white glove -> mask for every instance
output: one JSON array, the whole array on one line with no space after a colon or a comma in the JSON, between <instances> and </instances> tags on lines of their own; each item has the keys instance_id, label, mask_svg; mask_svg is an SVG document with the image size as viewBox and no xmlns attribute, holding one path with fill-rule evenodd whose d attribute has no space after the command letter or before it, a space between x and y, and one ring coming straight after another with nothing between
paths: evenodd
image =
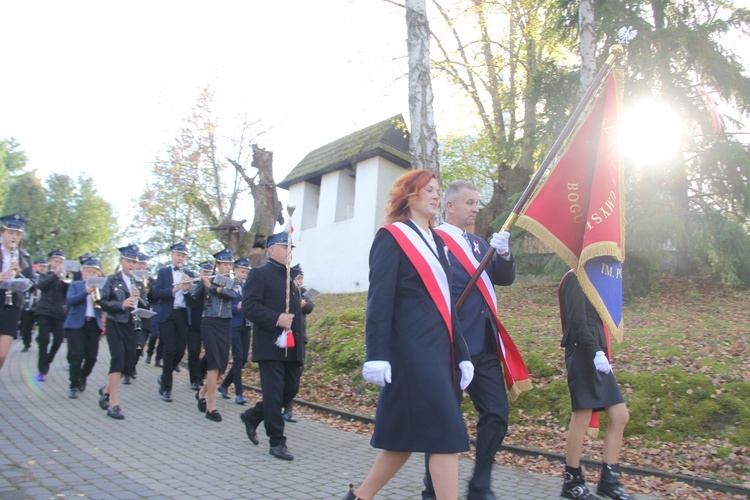
<instances>
[{"instance_id":1,"label":"white glove","mask_svg":"<svg viewBox=\"0 0 750 500\"><path fill-rule=\"evenodd\" d=\"M509 240L510 236L509 232L502 231L500 232L494 233L490 241L490 246L495 249L498 254L502 256L510 252L509 245Z\"/></svg>"},{"instance_id":2,"label":"white glove","mask_svg":"<svg viewBox=\"0 0 750 500\"><path fill-rule=\"evenodd\" d=\"M382 387L385 387L386 383L391 383L391 364L387 361L365 361L362 372L364 378L367 382L374 383Z\"/></svg>"},{"instance_id":3,"label":"white glove","mask_svg":"<svg viewBox=\"0 0 750 500\"><path fill-rule=\"evenodd\" d=\"M458 366L461 372L460 389L464 390L468 387L472 380L474 375L474 367L471 361L466 360L460 362Z\"/></svg>"},{"instance_id":4,"label":"white glove","mask_svg":"<svg viewBox=\"0 0 750 500\"><path fill-rule=\"evenodd\" d=\"M610 373L612 370L611 366L604 352L602 351L597 351L593 360L597 370L603 373Z\"/></svg>"}]
</instances>

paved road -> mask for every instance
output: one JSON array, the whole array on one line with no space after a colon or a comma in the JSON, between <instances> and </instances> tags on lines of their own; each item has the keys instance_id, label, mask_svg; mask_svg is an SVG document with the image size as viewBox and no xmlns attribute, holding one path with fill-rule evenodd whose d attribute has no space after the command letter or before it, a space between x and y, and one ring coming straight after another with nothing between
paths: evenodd
<instances>
[{"instance_id":1,"label":"paved road","mask_svg":"<svg viewBox=\"0 0 750 500\"><path fill-rule=\"evenodd\" d=\"M198 412L185 369L176 375L172 403L161 402L156 381L161 369L139 363L139 376L130 386L122 385L120 400L126 420L114 421L99 408L97 390L106 380L110 360L106 342L100 344L99 360L85 390L76 401L67 398L66 344L61 348L44 382L34 381L37 352L35 343L29 353L21 352L22 342L15 340L0 376L0 499L44 499L70 497L101 499L169 498L342 499L350 482L359 483L365 476L375 456L368 437L334 429L322 423L303 419L287 426L288 446L295 455L293 463L271 457L262 426L259 430L260 446L250 444L238 416L244 408L229 400L218 399L218 408L225 420L217 424ZM496 466L493 476L497 498L559 499L560 478ZM415 454L377 497L385 499L420 499L423 456ZM461 486L464 492L473 461L460 460Z\"/></svg>"}]
</instances>

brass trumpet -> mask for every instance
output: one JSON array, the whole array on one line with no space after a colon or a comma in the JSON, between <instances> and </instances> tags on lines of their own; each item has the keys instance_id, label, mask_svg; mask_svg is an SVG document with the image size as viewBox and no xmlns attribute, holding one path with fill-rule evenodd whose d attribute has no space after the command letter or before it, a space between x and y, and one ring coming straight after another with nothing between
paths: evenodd
<instances>
[{"instance_id":1,"label":"brass trumpet","mask_svg":"<svg viewBox=\"0 0 750 500\"><path fill-rule=\"evenodd\" d=\"M65 271L60 278L60 279L63 283L70 284L74 279L74 273L71 271Z\"/></svg>"}]
</instances>

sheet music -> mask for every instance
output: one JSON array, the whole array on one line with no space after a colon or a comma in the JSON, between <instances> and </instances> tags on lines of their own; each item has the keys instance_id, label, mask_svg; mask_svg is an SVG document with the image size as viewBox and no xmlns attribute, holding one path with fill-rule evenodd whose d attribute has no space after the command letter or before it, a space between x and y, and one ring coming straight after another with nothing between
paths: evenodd
<instances>
[{"instance_id":1,"label":"sheet music","mask_svg":"<svg viewBox=\"0 0 750 500\"><path fill-rule=\"evenodd\" d=\"M132 315L136 317L138 317L146 319L150 318L156 315L157 314L156 312L149 309L139 308L137 308L132 311Z\"/></svg>"},{"instance_id":2,"label":"sheet music","mask_svg":"<svg viewBox=\"0 0 750 500\"><path fill-rule=\"evenodd\" d=\"M76 260L67 260L67 259L63 261L62 267L62 271L65 272L75 272L79 270L79 262Z\"/></svg>"},{"instance_id":3,"label":"sheet music","mask_svg":"<svg viewBox=\"0 0 750 500\"><path fill-rule=\"evenodd\" d=\"M104 277L91 276L86 279L85 284L86 287L96 287L101 288L106 280L106 278Z\"/></svg>"},{"instance_id":4,"label":"sheet music","mask_svg":"<svg viewBox=\"0 0 750 500\"><path fill-rule=\"evenodd\" d=\"M214 284L227 288L234 289L235 280L226 276L222 275L216 275L214 278Z\"/></svg>"},{"instance_id":5,"label":"sheet music","mask_svg":"<svg viewBox=\"0 0 750 500\"><path fill-rule=\"evenodd\" d=\"M31 287L31 281L26 278L14 278L16 279L6 280L0 283L0 289L4 289L14 291L19 291L23 292L27 290Z\"/></svg>"},{"instance_id":6,"label":"sheet music","mask_svg":"<svg viewBox=\"0 0 750 500\"><path fill-rule=\"evenodd\" d=\"M309 288L303 295L302 298L306 300L307 301L311 301L313 300L320 295L320 292L313 288Z\"/></svg>"}]
</instances>

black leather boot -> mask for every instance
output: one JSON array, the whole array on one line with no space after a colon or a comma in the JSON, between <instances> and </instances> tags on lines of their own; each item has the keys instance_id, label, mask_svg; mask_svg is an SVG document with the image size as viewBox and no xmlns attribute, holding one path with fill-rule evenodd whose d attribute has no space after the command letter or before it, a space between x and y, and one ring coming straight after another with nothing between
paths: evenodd
<instances>
[{"instance_id":1,"label":"black leather boot","mask_svg":"<svg viewBox=\"0 0 750 500\"><path fill-rule=\"evenodd\" d=\"M567 465L564 474L564 482L561 494L562 497L571 499L596 500L596 496L592 494L586 485L581 468L574 468Z\"/></svg>"},{"instance_id":2,"label":"black leather boot","mask_svg":"<svg viewBox=\"0 0 750 500\"><path fill-rule=\"evenodd\" d=\"M620 471L618 466L602 463L601 474L597 489L597 494L601 496L610 498L616 500L635 500L635 497L627 493L620 483Z\"/></svg>"}]
</instances>

